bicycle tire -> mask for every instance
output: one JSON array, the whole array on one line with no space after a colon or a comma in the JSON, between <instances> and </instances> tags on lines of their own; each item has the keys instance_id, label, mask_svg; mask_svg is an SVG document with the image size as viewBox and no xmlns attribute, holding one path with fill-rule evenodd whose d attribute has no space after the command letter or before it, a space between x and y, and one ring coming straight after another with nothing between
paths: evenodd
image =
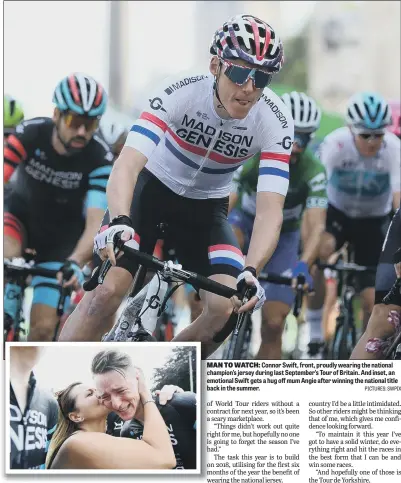
<instances>
[{"instance_id":1,"label":"bicycle tire","mask_svg":"<svg viewBox=\"0 0 401 483\"><path fill-rule=\"evenodd\" d=\"M236 342L232 352L234 360L244 360L248 358L249 354L250 338L251 338L252 326L251 313L246 313L242 324L240 328Z\"/></svg>"}]
</instances>

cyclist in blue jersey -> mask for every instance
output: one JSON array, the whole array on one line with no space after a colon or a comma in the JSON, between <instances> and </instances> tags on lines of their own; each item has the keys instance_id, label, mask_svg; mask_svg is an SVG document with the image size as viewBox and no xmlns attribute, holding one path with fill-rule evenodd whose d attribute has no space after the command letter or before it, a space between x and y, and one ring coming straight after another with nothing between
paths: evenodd
<instances>
[{"instance_id":1,"label":"cyclist in blue jersey","mask_svg":"<svg viewBox=\"0 0 401 483\"><path fill-rule=\"evenodd\" d=\"M277 32L265 22L250 15L239 15L222 24L213 37L211 48L210 74L180 78L169 85L165 84L149 97L149 103L131 129L124 147L114 166L107 189L108 209L102 228L95 240L95 249L102 259L110 258L113 265L102 286L84 296L79 307L66 322L59 340L99 340L111 327L112 319L131 283L138 264L129 263L123 255L116 261L113 251L113 237L117 232L133 247L152 254L157 237L157 225L162 222L167 224L166 242L175 248L178 261L186 268L242 291L247 284L253 287L253 296L242 308L237 297L230 301L219 296L200 291L206 308L199 317L176 337L176 341L202 341L205 357L221 345L217 336L225 326L233 309L240 312L260 308L265 300L264 292L256 277L274 252L283 220L282 208L288 187L289 162L294 130L291 114L281 99L267 87L275 73L280 70L283 62L283 48ZM245 260L227 219L228 201L232 177L238 167L260 151L261 155L257 199L257 212L249 250Z\"/></svg>"},{"instance_id":2,"label":"cyclist in blue jersey","mask_svg":"<svg viewBox=\"0 0 401 483\"><path fill-rule=\"evenodd\" d=\"M65 285L78 289L83 281L82 267L92 258L92 240L98 229L107 206L106 195L106 184L111 170L113 157L106 143L95 134L100 119L106 108L107 96L102 86L91 77L76 72L61 80L54 91L53 100L56 106L52 118L41 117L23 121L7 139L4 149L4 182L8 182L15 171L18 175L17 180L11 184L5 198L4 231L4 258L23 256L25 248L35 249L36 253L36 262L46 269L72 268L75 276ZM61 286L56 279L33 277L32 284L34 291L30 322L29 341L47 341L52 340L58 318L56 310ZM5 313L14 320L16 316L15 298L7 295L21 293L18 285L6 284Z\"/></svg>"}]
</instances>

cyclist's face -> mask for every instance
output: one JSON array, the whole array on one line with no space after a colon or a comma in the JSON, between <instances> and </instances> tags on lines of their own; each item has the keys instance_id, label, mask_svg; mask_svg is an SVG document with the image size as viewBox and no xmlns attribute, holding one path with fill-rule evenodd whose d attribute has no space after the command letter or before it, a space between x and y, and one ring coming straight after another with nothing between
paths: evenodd
<instances>
[{"instance_id":1,"label":"cyclist's face","mask_svg":"<svg viewBox=\"0 0 401 483\"><path fill-rule=\"evenodd\" d=\"M124 420L129 420L134 417L140 400L137 379L133 371L127 371L124 375L116 371L110 371L103 374L98 374L94 376L94 380L97 390L97 394L101 403L111 411L113 411Z\"/></svg>"},{"instance_id":2,"label":"cyclist's face","mask_svg":"<svg viewBox=\"0 0 401 483\"><path fill-rule=\"evenodd\" d=\"M231 81L224 73L224 70L228 67L222 64L219 68L220 62L217 57L213 57L210 64L210 72L218 78L218 93L221 101L224 107L232 118L239 119L244 119L248 114L252 107L255 105L262 93L263 89L259 89L255 88L252 79L248 79L242 86L240 86ZM235 64L249 67L253 67L252 65L240 59L230 60L231 64Z\"/></svg>"},{"instance_id":3,"label":"cyclist's face","mask_svg":"<svg viewBox=\"0 0 401 483\"><path fill-rule=\"evenodd\" d=\"M53 119L58 129L58 133L64 144L75 150L81 150L87 145L92 138L98 126L97 119L92 123L86 122L89 120L84 116L80 116L70 113L62 113L56 109L54 115Z\"/></svg>"},{"instance_id":4,"label":"cyclist's face","mask_svg":"<svg viewBox=\"0 0 401 483\"><path fill-rule=\"evenodd\" d=\"M71 397L75 399L75 403L76 411L80 417L81 417L86 421L91 420L95 420L106 416L110 411L108 408L101 404L101 403L97 396L96 388L83 384L79 384L73 388L71 393Z\"/></svg>"},{"instance_id":5,"label":"cyclist's face","mask_svg":"<svg viewBox=\"0 0 401 483\"><path fill-rule=\"evenodd\" d=\"M369 139L365 139L360 135L354 133L354 138L355 144L359 152L362 156L371 157L375 156L381 147L383 142L383 136L379 137L370 137Z\"/></svg>"}]
</instances>

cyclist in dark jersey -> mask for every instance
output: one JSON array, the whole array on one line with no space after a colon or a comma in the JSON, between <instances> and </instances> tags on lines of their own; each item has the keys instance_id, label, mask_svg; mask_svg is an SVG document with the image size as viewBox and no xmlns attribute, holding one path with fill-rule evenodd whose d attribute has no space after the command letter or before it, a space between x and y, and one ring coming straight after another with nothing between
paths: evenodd
<instances>
[{"instance_id":1,"label":"cyclist in dark jersey","mask_svg":"<svg viewBox=\"0 0 401 483\"><path fill-rule=\"evenodd\" d=\"M401 206L396 212L388 229L382 250L376 275L375 298L375 304L366 330L357 344L351 356L351 359L379 359L383 356L383 352L388 344L388 340L394 335L394 328L388 321L390 311L394 310L401 313Z\"/></svg>"},{"instance_id":2,"label":"cyclist in dark jersey","mask_svg":"<svg viewBox=\"0 0 401 483\"><path fill-rule=\"evenodd\" d=\"M78 289L83 280L81 268L92 258L92 240L100 224L107 204L105 191L113 157L106 143L94 134L107 103L107 97L101 85L90 77L82 74L72 74L57 85L53 100L56 105L52 119L43 117L27 120L18 125L14 134L10 134L4 147L4 183L8 181L17 168L18 178L5 198L4 233L4 256L8 258L21 256L24 248L34 249L37 254L36 261L45 268L58 269L64 266L74 269L74 276L67 284ZM51 340L57 320L56 310L60 287L57 280L34 276L32 283L34 291L29 340ZM13 307L5 306L5 311L14 319ZM19 290L16 286L5 289Z\"/></svg>"},{"instance_id":3,"label":"cyclist in dark jersey","mask_svg":"<svg viewBox=\"0 0 401 483\"><path fill-rule=\"evenodd\" d=\"M38 387L36 379L32 370L38 359L43 347L10 347L10 404L9 408L10 414L10 469L44 469L46 456L50 440L56 428L58 409L56 400L51 393Z\"/></svg>"}]
</instances>

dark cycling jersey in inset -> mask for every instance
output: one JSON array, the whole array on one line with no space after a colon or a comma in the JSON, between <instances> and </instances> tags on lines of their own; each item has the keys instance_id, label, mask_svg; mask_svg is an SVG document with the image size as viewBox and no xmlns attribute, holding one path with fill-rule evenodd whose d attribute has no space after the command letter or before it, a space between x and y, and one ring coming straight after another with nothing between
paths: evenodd
<instances>
[{"instance_id":1,"label":"dark cycling jersey in inset","mask_svg":"<svg viewBox=\"0 0 401 483\"><path fill-rule=\"evenodd\" d=\"M10 469L44 469L46 456L50 440L56 428L58 413L58 406L55 398L47 391L37 387L35 376L31 373L28 385L28 391L27 404L23 415L18 404L12 385L10 383L10 436L11 442L10 465Z\"/></svg>"},{"instance_id":2,"label":"dark cycling jersey in inset","mask_svg":"<svg viewBox=\"0 0 401 483\"><path fill-rule=\"evenodd\" d=\"M173 397L167 404L162 406L157 401L157 406L166 424L174 451L177 463L175 469L196 469L196 454L197 447L196 442L196 394L192 392L185 392L183 393L175 393ZM143 431L143 424L137 420L133 420L124 422L121 432L121 436L136 439L142 439Z\"/></svg>"}]
</instances>

